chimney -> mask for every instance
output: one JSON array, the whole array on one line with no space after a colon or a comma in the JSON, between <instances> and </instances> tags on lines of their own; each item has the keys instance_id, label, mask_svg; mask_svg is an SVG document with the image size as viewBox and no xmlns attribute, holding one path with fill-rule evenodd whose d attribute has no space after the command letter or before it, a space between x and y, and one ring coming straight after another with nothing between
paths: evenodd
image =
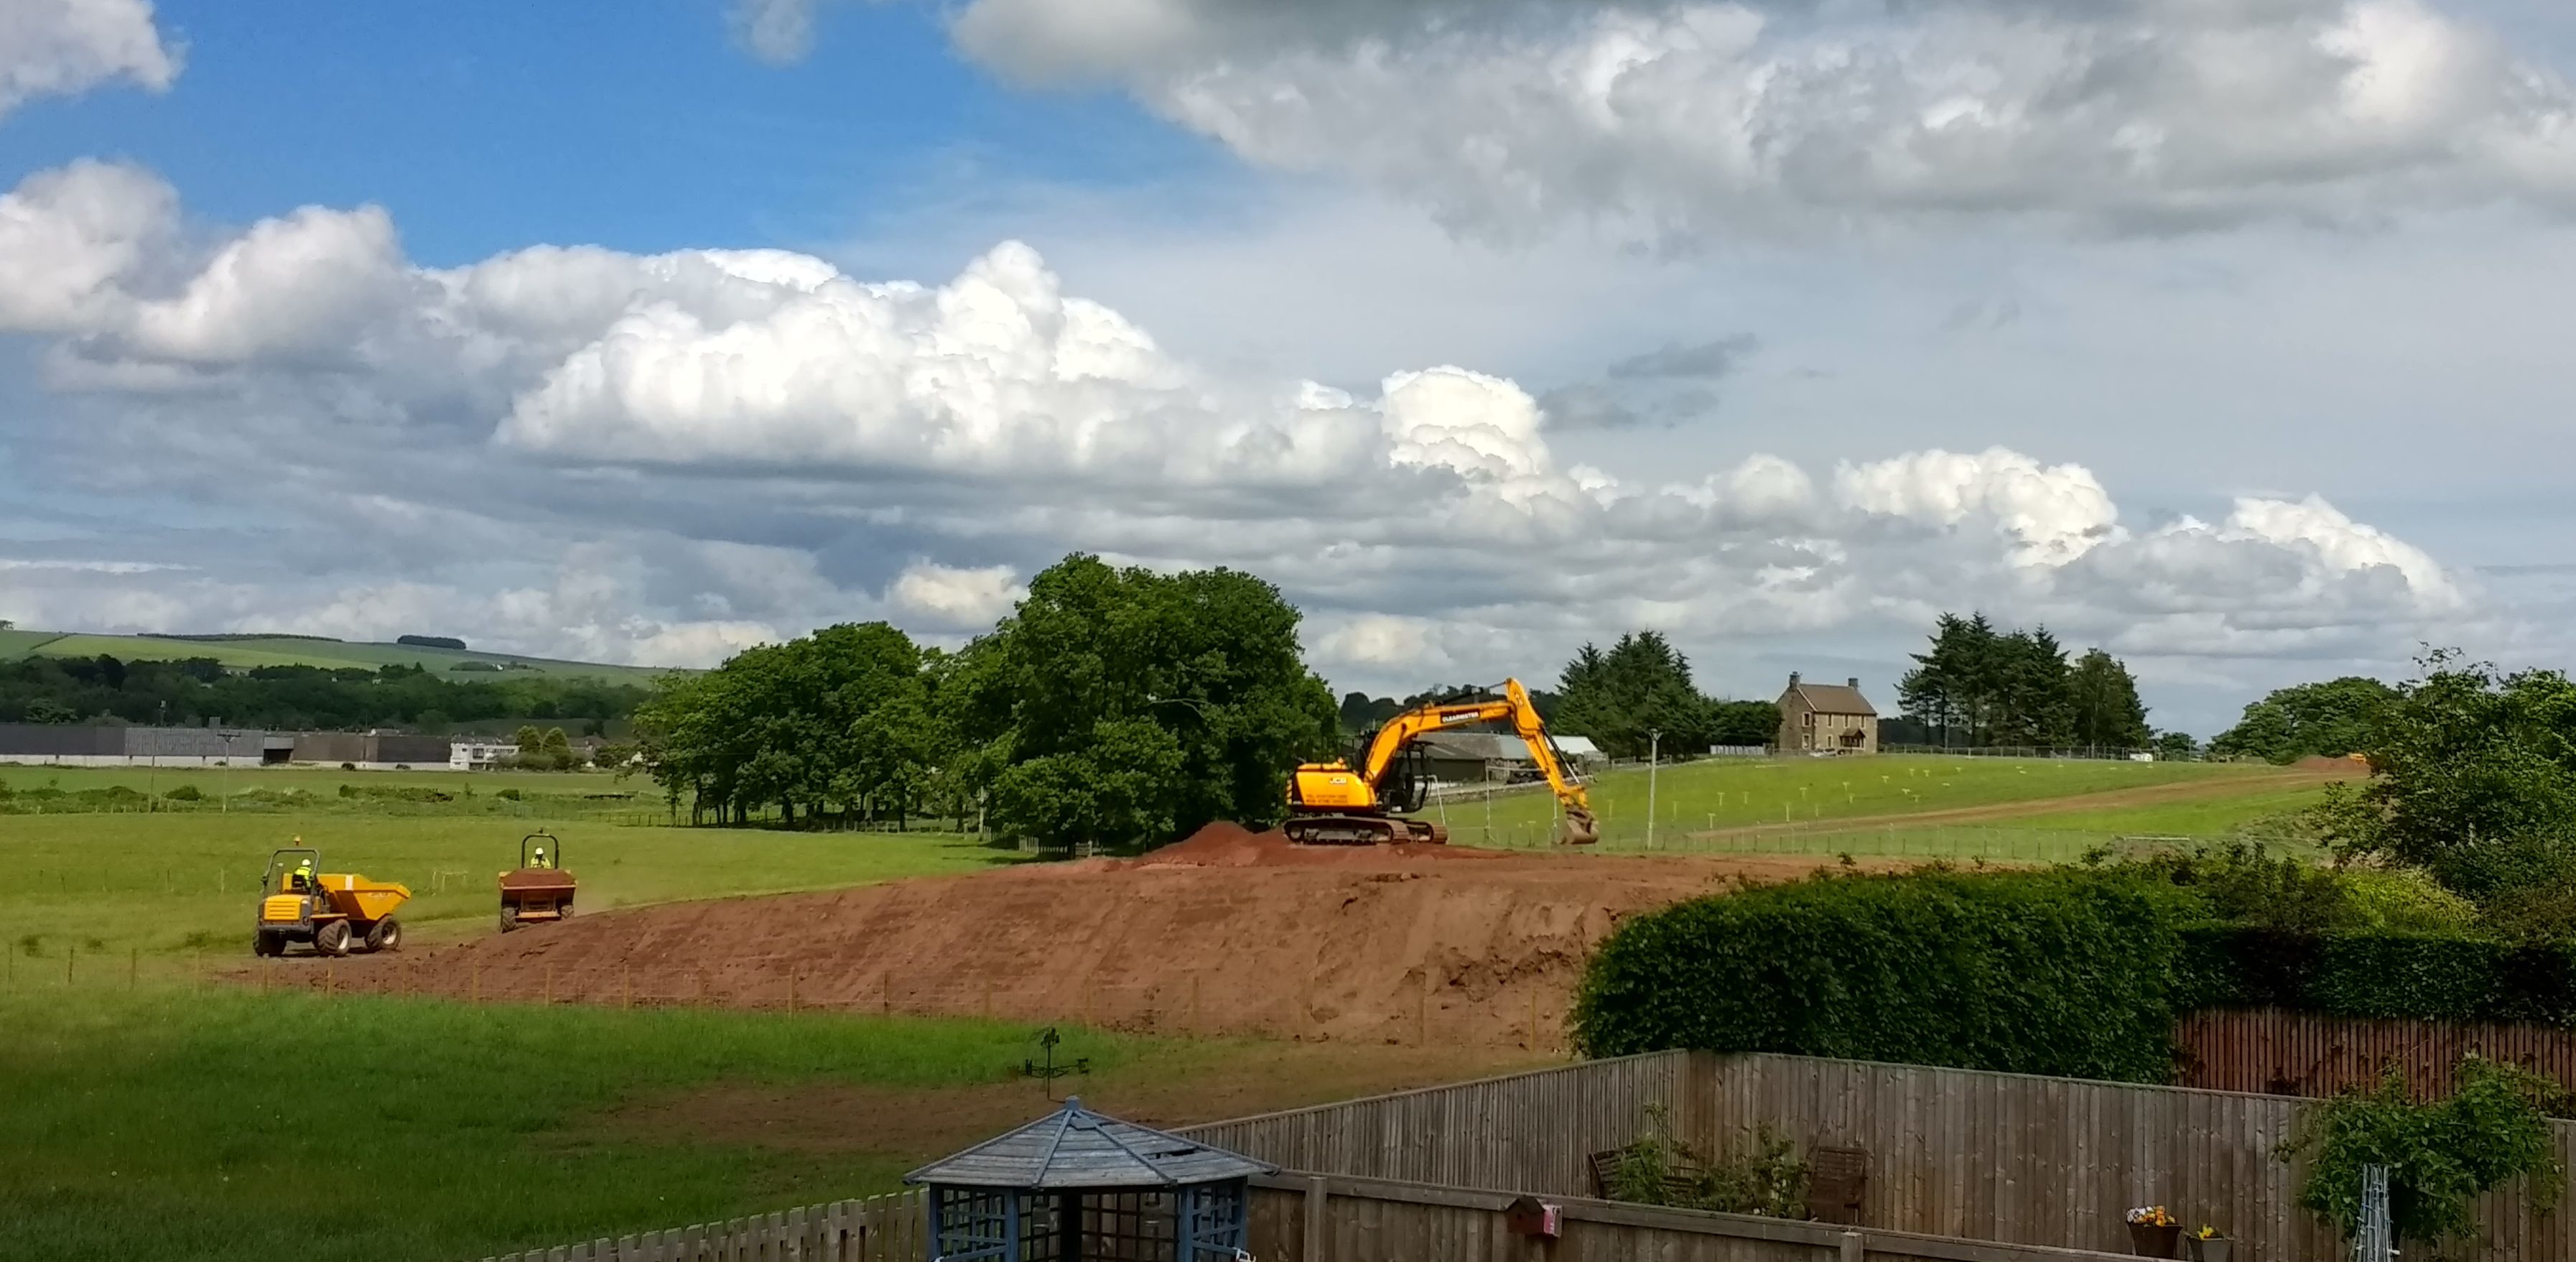
<instances>
[{"instance_id":1,"label":"chimney","mask_svg":"<svg viewBox=\"0 0 2576 1262\"><path fill-rule=\"evenodd\" d=\"M1851 690L1857 691L1859 682L1858 677L1850 677L1848 680L1848 685Z\"/></svg>"},{"instance_id":2,"label":"chimney","mask_svg":"<svg viewBox=\"0 0 2576 1262\"><path fill-rule=\"evenodd\" d=\"M1789 677L1789 686L1793 689L1799 686L1801 677L1799 673L1792 671Z\"/></svg>"}]
</instances>

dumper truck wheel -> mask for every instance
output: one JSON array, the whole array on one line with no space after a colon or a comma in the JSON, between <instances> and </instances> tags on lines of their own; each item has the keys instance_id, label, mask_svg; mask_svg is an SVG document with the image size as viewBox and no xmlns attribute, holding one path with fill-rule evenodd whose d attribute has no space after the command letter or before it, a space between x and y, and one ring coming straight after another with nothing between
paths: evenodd
<instances>
[{"instance_id":1,"label":"dumper truck wheel","mask_svg":"<svg viewBox=\"0 0 2576 1262\"><path fill-rule=\"evenodd\" d=\"M369 930L365 940L366 949L370 952L398 950L402 939L402 928L396 920L388 918L378 922Z\"/></svg>"},{"instance_id":2,"label":"dumper truck wheel","mask_svg":"<svg viewBox=\"0 0 2576 1262\"><path fill-rule=\"evenodd\" d=\"M335 957L347 955L351 934L348 923L343 920L332 920L316 927L314 935L314 946L319 954Z\"/></svg>"},{"instance_id":3,"label":"dumper truck wheel","mask_svg":"<svg viewBox=\"0 0 2576 1262\"><path fill-rule=\"evenodd\" d=\"M515 930L519 925L517 909L512 906L504 906L499 912L499 924L500 932L505 933Z\"/></svg>"},{"instance_id":4,"label":"dumper truck wheel","mask_svg":"<svg viewBox=\"0 0 2576 1262\"><path fill-rule=\"evenodd\" d=\"M260 930L254 934L254 955L258 957L269 957L283 954L284 943L278 935Z\"/></svg>"}]
</instances>

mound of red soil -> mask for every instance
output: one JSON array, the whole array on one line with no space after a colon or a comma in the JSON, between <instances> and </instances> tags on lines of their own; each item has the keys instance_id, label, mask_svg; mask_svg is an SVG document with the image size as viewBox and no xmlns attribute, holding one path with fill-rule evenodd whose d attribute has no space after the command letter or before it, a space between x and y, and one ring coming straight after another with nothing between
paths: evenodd
<instances>
[{"instance_id":1,"label":"mound of red soil","mask_svg":"<svg viewBox=\"0 0 2576 1262\"><path fill-rule=\"evenodd\" d=\"M831 891L666 905L586 915L425 955L339 960L338 986L520 1001L693 1004L954 1015L1169 1031L1561 1050L1569 1000L1590 952L1622 916L1716 890L1729 878L1779 879L1811 871L1820 861L1782 856L1734 859L1497 853L1458 847L1289 847L1282 838L1222 824L1140 860L1045 864ZM331 971L302 970L316 984Z\"/></svg>"},{"instance_id":2,"label":"mound of red soil","mask_svg":"<svg viewBox=\"0 0 2576 1262\"><path fill-rule=\"evenodd\" d=\"M1391 861L1506 858L1502 852L1416 843L1379 846L1296 846L1278 829L1256 833L1230 821L1210 822L1186 839L1154 850L1127 866L1138 867L1269 867L1288 866L1378 868Z\"/></svg>"}]
</instances>

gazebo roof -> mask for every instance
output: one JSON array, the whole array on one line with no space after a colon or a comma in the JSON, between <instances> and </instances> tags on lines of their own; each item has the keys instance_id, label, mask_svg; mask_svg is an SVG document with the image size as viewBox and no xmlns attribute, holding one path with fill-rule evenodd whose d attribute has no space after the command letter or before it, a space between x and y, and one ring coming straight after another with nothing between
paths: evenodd
<instances>
[{"instance_id":1,"label":"gazebo roof","mask_svg":"<svg viewBox=\"0 0 2576 1262\"><path fill-rule=\"evenodd\" d=\"M1031 1191L1049 1191L1176 1186L1226 1181L1274 1171L1278 1168L1223 1149L1091 1112L1073 1096L1058 1112L909 1173L904 1182Z\"/></svg>"}]
</instances>

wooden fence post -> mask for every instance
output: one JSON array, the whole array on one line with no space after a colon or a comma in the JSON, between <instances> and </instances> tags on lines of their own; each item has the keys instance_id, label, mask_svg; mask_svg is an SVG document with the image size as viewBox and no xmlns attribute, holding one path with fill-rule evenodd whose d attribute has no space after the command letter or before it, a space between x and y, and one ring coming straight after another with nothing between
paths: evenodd
<instances>
[{"instance_id":1,"label":"wooden fence post","mask_svg":"<svg viewBox=\"0 0 2576 1262\"><path fill-rule=\"evenodd\" d=\"M1865 1244L1862 1234L1856 1230L1844 1232L1840 1239L1840 1262L1864 1262Z\"/></svg>"},{"instance_id":2,"label":"wooden fence post","mask_svg":"<svg viewBox=\"0 0 2576 1262\"><path fill-rule=\"evenodd\" d=\"M1321 1176L1313 1176L1308 1179L1305 1193L1302 1262L1328 1262L1328 1251L1326 1239L1328 1216L1327 1205L1329 1195L1325 1179Z\"/></svg>"}]
</instances>

